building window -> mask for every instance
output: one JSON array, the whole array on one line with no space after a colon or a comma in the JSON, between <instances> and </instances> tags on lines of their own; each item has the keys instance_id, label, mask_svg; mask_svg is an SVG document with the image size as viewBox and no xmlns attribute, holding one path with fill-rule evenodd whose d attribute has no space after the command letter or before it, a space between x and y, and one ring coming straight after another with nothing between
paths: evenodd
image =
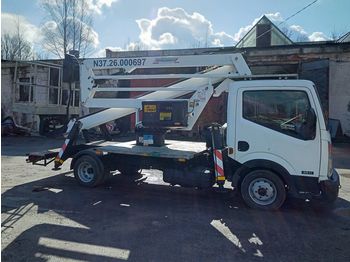
<instances>
[{"instance_id":1,"label":"building window","mask_svg":"<svg viewBox=\"0 0 350 262\"><path fill-rule=\"evenodd\" d=\"M75 90L74 93L74 105L72 106L79 107L80 97L80 90Z\"/></svg>"},{"instance_id":2,"label":"building window","mask_svg":"<svg viewBox=\"0 0 350 262\"><path fill-rule=\"evenodd\" d=\"M69 94L69 90L67 89L62 89L62 99L61 103L62 105L66 105L68 104Z\"/></svg>"},{"instance_id":3,"label":"building window","mask_svg":"<svg viewBox=\"0 0 350 262\"><path fill-rule=\"evenodd\" d=\"M59 69L57 68L50 68L50 86L61 86L59 85L60 83L60 78Z\"/></svg>"},{"instance_id":4,"label":"building window","mask_svg":"<svg viewBox=\"0 0 350 262\"><path fill-rule=\"evenodd\" d=\"M59 99L61 83L60 78L60 70L57 68L53 68L52 66L49 70L49 104L55 104L55 105L59 104Z\"/></svg>"},{"instance_id":5,"label":"building window","mask_svg":"<svg viewBox=\"0 0 350 262\"><path fill-rule=\"evenodd\" d=\"M310 105L308 97L306 93L302 91L269 91L245 91L243 94L243 118L255 123L282 133L298 138L302 138L301 131L306 124L308 113L310 109Z\"/></svg>"},{"instance_id":6,"label":"building window","mask_svg":"<svg viewBox=\"0 0 350 262\"><path fill-rule=\"evenodd\" d=\"M68 104L69 99L70 101L69 105L73 107L79 107L80 97L79 81L71 84L71 91L70 93L69 84L64 82L61 91L61 105L68 105Z\"/></svg>"},{"instance_id":7,"label":"building window","mask_svg":"<svg viewBox=\"0 0 350 262\"><path fill-rule=\"evenodd\" d=\"M80 101L80 82L75 82L73 93L73 97L71 101L73 103L72 106L77 107L79 107Z\"/></svg>"},{"instance_id":8,"label":"building window","mask_svg":"<svg viewBox=\"0 0 350 262\"><path fill-rule=\"evenodd\" d=\"M58 104L58 88L49 88L49 104Z\"/></svg>"},{"instance_id":9,"label":"building window","mask_svg":"<svg viewBox=\"0 0 350 262\"><path fill-rule=\"evenodd\" d=\"M31 78L27 77L25 78L19 78L18 89L18 97L17 101L20 102L33 102L33 87L31 84ZM33 78L32 79L33 81Z\"/></svg>"},{"instance_id":10,"label":"building window","mask_svg":"<svg viewBox=\"0 0 350 262\"><path fill-rule=\"evenodd\" d=\"M258 24L256 27L256 47L267 47L271 46L271 24Z\"/></svg>"}]
</instances>

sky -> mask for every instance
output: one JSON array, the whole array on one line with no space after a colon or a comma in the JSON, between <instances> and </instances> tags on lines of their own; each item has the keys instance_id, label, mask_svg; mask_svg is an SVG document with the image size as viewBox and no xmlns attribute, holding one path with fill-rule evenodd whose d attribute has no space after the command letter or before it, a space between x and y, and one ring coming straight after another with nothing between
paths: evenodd
<instances>
[{"instance_id":1,"label":"sky","mask_svg":"<svg viewBox=\"0 0 350 262\"><path fill-rule=\"evenodd\" d=\"M89 55L93 57L104 56L106 47L115 50L132 50L139 46L144 49L168 49L201 47L234 46L239 40L252 26L264 14L277 25L288 29L292 34L291 39L295 40L301 35L303 40L316 41L329 40L334 34L340 35L350 31L350 18L349 14L350 0L320 0L285 22L286 19L315 0L201 0L87 0L89 4L89 11L93 16L93 43L94 51ZM36 49L42 51L40 42L42 38L42 27L50 20L40 7L40 0L1 0L1 34L15 32L15 22L18 18L22 26L24 37L34 45Z\"/></svg>"}]
</instances>

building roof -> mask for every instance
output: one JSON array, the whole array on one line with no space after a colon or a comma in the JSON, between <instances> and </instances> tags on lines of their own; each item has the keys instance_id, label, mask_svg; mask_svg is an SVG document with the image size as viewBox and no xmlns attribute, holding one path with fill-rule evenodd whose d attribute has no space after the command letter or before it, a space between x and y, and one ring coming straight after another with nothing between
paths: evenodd
<instances>
[{"instance_id":1,"label":"building roof","mask_svg":"<svg viewBox=\"0 0 350 262\"><path fill-rule=\"evenodd\" d=\"M51 59L31 60L7 60L1 59L1 66L2 68L9 67L16 67L14 66L21 67L27 67L33 65L41 66L46 67L52 67L57 68L62 67L63 59Z\"/></svg>"},{"instance_id":2,"label":"building roof","mask_svg":"<svg viewBox=\"0 0 350 262\"><path fill-rule=\"evenodd\" d=\"M269 46L286 45L290 45L294 42L289 38L273 23L264 15L248 32L236 45L237 48L254 47L259 47L259 45L264 45L265 47Z\"/></svg>"}]
</instances>

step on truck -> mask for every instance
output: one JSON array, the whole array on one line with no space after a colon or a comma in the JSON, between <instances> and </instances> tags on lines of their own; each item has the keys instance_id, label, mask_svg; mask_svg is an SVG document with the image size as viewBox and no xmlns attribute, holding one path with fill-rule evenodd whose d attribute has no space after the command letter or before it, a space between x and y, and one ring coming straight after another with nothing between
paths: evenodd
<instances>
[{"instance_id":1,"label":"step on truck","mask_svg":"<svg viewBox=\"0 0 350 262\"><path fill-rule=\"evenodd\" d=\"M101 184L115 171L126 174L134 173L141 169L160 169L163 173L163 180L171 185L199 188L209 188L215 185L222 189L225 182L231 183L249 207L267 210L275 210L281 207L287 196L304 199L316 199L330 204L336 200L340 185L339 176L332 166L331 141L326 125L316 88L312 82L298 79L295 75L253 75L241 54L221 54L145 57L84 59L80 61L81 104L87 108L99 108L103 110L69 121L65 142L59 152L30 153L27 159L28 163L46 165L54 161L54 169L58 170L65 160L72 158L70 166L78 183L87 187L94 187ZM222 125L214 123L203 128L203 142L166 140L167 133L173 130L191 131L211 97L219 97L223 92L227 92L227 116L226 123ZM109 122L135 113L135 140L121 143L110 141L95 143L78 143L78 138L81 134L88 140L86 130L103 125ZM124 87L125 80L137 80L141 81L147 79L178 79L172 85L160 87ZM133 99L121 93L133 91L143 93ZM185 70L187 68L196 68L197 72Z\"/></svg>"}]
</instances>

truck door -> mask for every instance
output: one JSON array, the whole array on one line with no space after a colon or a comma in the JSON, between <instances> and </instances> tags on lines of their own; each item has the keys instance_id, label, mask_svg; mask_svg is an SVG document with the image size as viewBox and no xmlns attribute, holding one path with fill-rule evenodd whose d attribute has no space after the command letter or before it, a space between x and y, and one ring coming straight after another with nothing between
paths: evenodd
<instances>
[{"instance_id":1,"label":"truck door","mask_svg":"<svg viewBox=\"0 0 350 262\"><path fill-rule=\"evenodd\" d=\"M306 88L295 87L295 89L275 86L264 89L260 87L239 88L236 94L236 120L235 127L236 131L235 148L236 149L235 158L238 162L243 163L251 160L262 159L269 160L279 164L288 170L291 175L318 177L320 165L320 131L316 122L310 130L311 119L315 120L315 106L310 91Z\"/></svg>"}]
</instances>

